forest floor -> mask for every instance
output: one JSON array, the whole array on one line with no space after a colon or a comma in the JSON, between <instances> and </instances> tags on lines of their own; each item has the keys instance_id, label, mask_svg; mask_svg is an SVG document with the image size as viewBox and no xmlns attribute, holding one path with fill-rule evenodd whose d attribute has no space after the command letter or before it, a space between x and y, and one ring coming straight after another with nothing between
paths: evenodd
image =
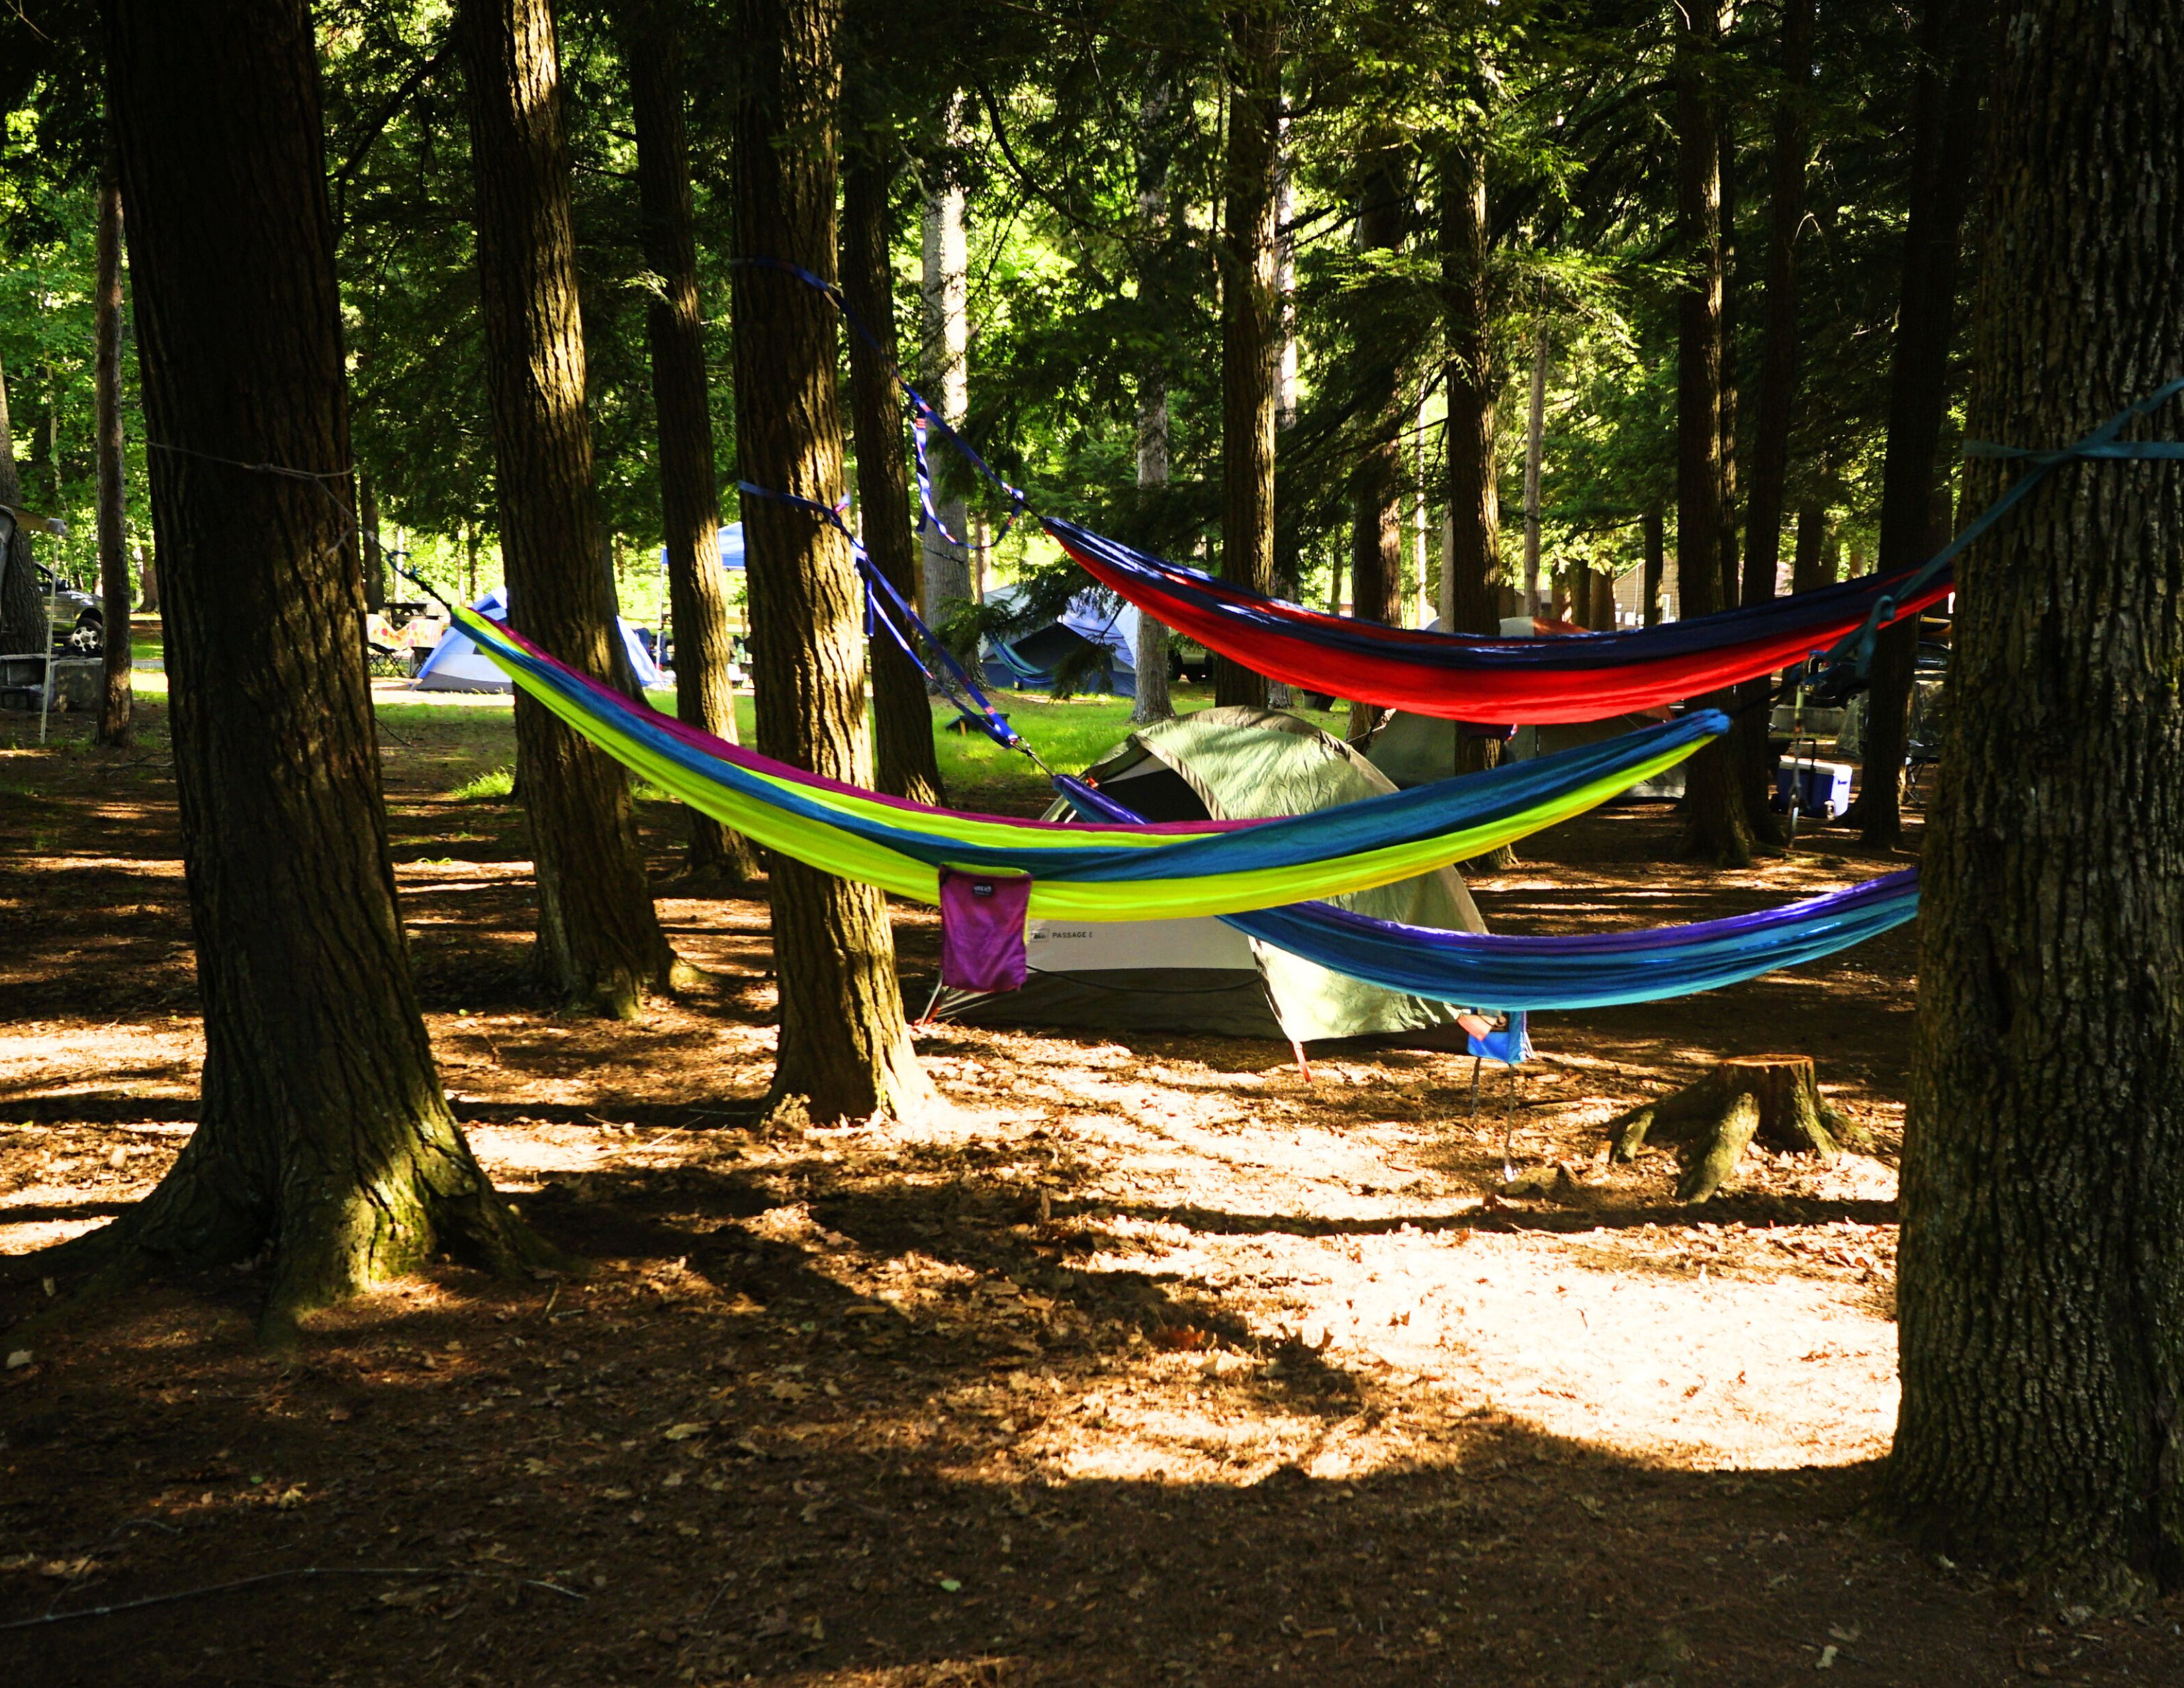
<instances>
[{"instance_id":1,"label":"forest floor","mask_svg":"<svg viewBox=\"0 0 2184 1688\"><path fill-rule=\"evenodd\" d=\"M2184 1680L2184 1601L2131 1622L2058 1613L1898 1540L1873 1512L1894 1413L1894 1190L1912 1006L1910 930L1800 972L1667 1006L1552 1017L1513 1098L1516 1160L1547 1193L1502 1199L1500 1083L1472 1118L1467 1060L1410 1051L1318 1050L1307 1084L1283 1046L1180 1036L1114 1039L939 1026L917 1042L953 1115L911 1129L758 1130L773 1011L764 897L697 898L675 884L675 811L642 805L666 924L709 982L630 1028L542 1012L522 984L532 908L520 815L486 777L510 758L505 709L390 707L385 766L404 908L443 1077L483 1161L532 1224L591 1264L581 1278L504 1284L447 1265L315 1321L301 1359L269 1359L251 1341L261 1273L252 1262L73 1311L34 1256L150 1189L190 1131L202 1045L160 705L149 698L136 749L100 752L64 716L53 748L0 753L0 1328L46 1312L0 1371L0 1673L9 1684L891 1685L1209 1682L1696 1685L2109 1683ZM1671 818L1636 810L1591 817L1530 842L1518 869L1473 883L1492 927L1543 932L1724 915L1852 882L1893 865L1826 835L1746 872L1666 866ZM1601 1123L1726 1055L1808 1052L1830 1097L1872 1132L1876 1151L1827 1167L1759 1152L1711 1205L1678 1206L1669 1156L1609 1164ZM906 996L922 1002L938 955L932 916L897 911Z\"/></svg>"}]
</instances>

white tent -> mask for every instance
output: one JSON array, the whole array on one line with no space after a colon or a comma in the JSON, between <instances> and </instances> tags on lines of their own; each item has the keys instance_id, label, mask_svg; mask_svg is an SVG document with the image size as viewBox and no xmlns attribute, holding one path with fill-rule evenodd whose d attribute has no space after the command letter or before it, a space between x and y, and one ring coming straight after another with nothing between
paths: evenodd
<instances>
[{"instance_id":1,"label":"white tent","mask_svg":"<svg viewBox=\"0 0 2184 1688\"><path fill-rule=\"evenodd\" d=\"M478 650L474 642L457 628L450 627L420 667L411 689L506 694L513 688L506 676ZM662 686L665 678L635 627L626 619L617 617L617 624L631 667L640 687L649 688ZM505 590L497 588L483 595L472 607L480 615L498 623L507 621Z\"/></svg>"}]
</instances>

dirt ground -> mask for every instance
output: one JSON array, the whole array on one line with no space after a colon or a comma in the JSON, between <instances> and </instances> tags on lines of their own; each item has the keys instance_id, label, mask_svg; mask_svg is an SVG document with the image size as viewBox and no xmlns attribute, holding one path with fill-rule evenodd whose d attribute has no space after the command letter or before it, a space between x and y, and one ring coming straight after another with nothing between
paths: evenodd
<instances>
[{"instance_id":1,"label":"dirt ground","mask_svg":"<svg viewBox=\"0 0 2184 1688\"><path fill-rule=\"evenodd\" d=\"M451 794L504 755L504 716L392 714L386 766L405 912L446 1084L483 1160L532 1224L591 1263L584 1277L504 1284L448 1266L319 1319L300 1362L267 1359L250 1340L259 1269L247 1262L9 1339L0 1393L0 1680L28 1685L1427 1683L1667 1684L2137 1682L2184 1681L2184 1602L2130 1622L2056 1613L1895 1540L1871 1508L1894 1415L1894 1184L1912 1007L1910 931L1811 968L1684 1002L1543 1019L1540 1061L1471 1113L1468 1061L1423 1051L1315 1050L1309 1083L1276 1045L933 1028L917 1043L956 1116L916 1129L756 1130L772 1036L765 900L678 895L672 810L645 805L664 920L710 982L631 1028L543 1013L523 988L532 892L514 807ZM156 709L137 749L96 752L65 718L55 749L0 753L0 1326L64 1305L35 1251L96 1224L153 1186L190 1130L201 1044L166 755ZM1497 930L1646 924L1730 913L1870 877L1890 864L1823 834L1786 861L1719 876L1663 865L1670 820L1641 810L1593 817L1532 842L1518 870L1473 885ZM1612 1167L1598 1128L1617 1109L1736 1053L1809 1052L1832 1099L1872 1133L1875 1151L1827 1168L1763 1152L1708 1206L1679 1207L1667 1154ZM922 1002L938 955L932 916L898 912L906 995ZM1505 1099L1518 1168L1552 1173L1535 1199L1496 1197Z\"/></svg>"}]
</instances>

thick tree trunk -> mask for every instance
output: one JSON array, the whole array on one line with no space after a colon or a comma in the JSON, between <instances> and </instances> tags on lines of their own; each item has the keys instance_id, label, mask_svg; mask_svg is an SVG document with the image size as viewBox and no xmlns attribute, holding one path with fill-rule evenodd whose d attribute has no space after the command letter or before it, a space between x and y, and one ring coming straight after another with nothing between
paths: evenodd
<instances>
[{"instance_id":1,"label":"thick tree trunk","mask_svg":"<svg viewBox=\"0 0 2184 1688\"><path fill-rule=\"evenodd\" d=\"M921 387L945 423L960 432L967 414L968 284L966 192L961 179L963 97L952 95L945 109L941 154L928 164L932 173L921 219L922 253ZM936 482L932 491L935 505L952 541L928 524L922 530L925 616L937 627L952 606L976 598L967 508L963 499L948 489L966 468L936 436L928 456Z\"/></svg>"},{"instance_id":2,"label":"thick tree trunk","mask_svg":"<svg viewBox=\"0 0 2184 1688\"><path fill-rule=\"evenodd\" d=\"M1281 329L1276 220L1281 111L1282 10L1276 0L1241 0L1228 15L1231 58L1221 253L1222 304L1223 496L1222 575L1234 584L1264 593L1273 586L1275 511L1275 439ZM1216 703L1265 707L1268 698L1266 679L1228 658L1213 658Z\"/></svg>"},{"instance_id":3,"label":"thick tree trunk","mask_svg":"<svg viewBox=\"0 0 2184 1688\"><path fill-rule=\"evenodd\" d=\"M619 19L636 141L640 223L645 259L660 288L647 304L647 343L651 370L679 720L733 743L737 739L725 582L719 559L719 511L704 335L693 230L678 17L671 0L623 0ZM741 883L757 872L757 856L747 840L694 808L686 808L691 874L700 878Z\"/></svg>"},{"instance_id":4,"label":"thick tree trunk","mask_svg":"<svg viewBox=\"0 0 2184 1688\"><path fill-rule=\"evenodd\" d=\"M1816 0L1786 0L1781 27L1780 76L1774 107L1759 387L1756 403L1741 602L1747 606L1769 601L1775 596L1785 510L1789 452L1799 375L1799 288L1796 238L1804 217L1809 98ZM1755 827L1780 838L1770 807L1769 720L1763 701L1774 682L1763 676L1741 688L1735 750L1747 813Z\"/></svg>"},{"instance_id":5,"label":"thick tree trunk","mask_svg":"<svg viewBox=\"0 0 2184 1688\"><path fill-rule=\"evenodd\" d=\"M198 1127L161 1184L138 1207L69 1251L91 1262L228 1263L271 1252L266 1334L285 1338L298 1316L451 1249L500 1270L535 1263L544 1254L496 1195L448 1112L410 978L388 850L359 621L363 610L346 501L349 465L333 232L326 196L315 37L303 0L116 0L107 8L107 64L131 236L148 433L153 517L165 571L175 760L206 1041Z\"/></svg>"},{"instance_id":6,"label":"thick tree trunk","mask_svg":"<svg viewBox=\"0 0 2184 1688\"><path fill-rule=\"evenodd\" d=\"M923 1112L933 1095L914 1057L904 1021L891 929L881 893L777 856L769 872L782 1022L771 1101L778 1117L833 1120ZM833 528L782 504L753 499L745 508L759 749L834 780L871 784L862 690L861 595L848 548ZM734 113L733 188L737 255L781 259L829 276L835 270L839 0L740 0L734 16L747 58ZM831 505L839 501L843 476L834 317L827 302L790 276L766 267L735 269L733 307L738 449L744 479Z\"/></svg>"},{"instance_id":7,"label":"thick tree trunk","mask_svg":"<svg viewBox=\"0 0 2184 1688\"><path fill-rule=\"evenodd\" d=\"M851 404L863 539L872 565L911 604L920 601L919 556L913 528L901 407L894 380L896 347L888 202L894 174L892 164L871 148L859 148L850 154L844 182L842 283L846 303L880 344L878 350L859 333L849 336ZM915 661L886 633L877 630L868 643L872 680L878 788L891 794L935 806L945 799L936 752L932 705L925 677Z\"/></svg>"},{"instance_id":8,"label":"thick tree trunk","mask_svg":"<svg viewBox=\"0 0 2184 1688\"><path fill-rule=\"evenodd\" d=\"M38 590L30 534L19 522L9 522L3 549L0 549L0 655L36 655L51 651L46 602ZM14 449L4 367L0 367L0 503L12 509L21 502L20 472Z\"/></svg>"},{"instance_id":9,"label":"thick tree trunk","mask_svg":"<svg viewBox=\"0 0 2184 1688\"><path fill-rule=\"evenodd\" d=\"M1448 396L1445 443L1449 526L1442 596L1447 631L1495 635L1500 632L1502 579L1496 435L1498 374L1493 365L1489 265L1490 236L1483 153L1474 148L1453 148L1440 160L1439 240L1444 329L1449 353L1445 380ZM1466 737L1458 730L1453 773L1484 771L1498 761L1501 744L1491 737ZM1471 864L1481 872L1502 872L1514 864L1513 851L1506 845Z\"/></svg>"},{"instance_id":10,"label":"thick tree trunk","mask_svg":"<svg viewBox=\"0 0 2184 1688\"><path fill-rule=\"evenodd\" d=\"M99 744L119 746L129 741L132 709L131 587L124 521L125 476L121 399L122 279L122 215L118 161L109 132L98 178L94 296L95 453L97 469L97 534L103 604L103 682L97 735Z\"/></svg>"},{"instance_id":11,"label":"thick tree trunk","mask_svg":"<svg viewBox=\"0 0 2184 1688\"><path fill-rule=\"evenodd\" d=\"M140 613L157 616L160 612L157 560L155 553L142 554L141 559L142 601L139 606Z\"/></svg>"},{"instance_id":12,"label":"thick tree trunk","mask_svg":"<svg viewBox=\"0 0 2184 1688\"><path fill-rule=\"evenodd\" d=\"M1352 473L1351 543L1353 617L1383 623L1399 621L1401 556L1401 450L1400 435L1407 409L1398 406L1398 371L1389 350L1389 337L1375 322L1384 298L1382 287L1371 285L1352 294L1351 303L1358 344L1370 366L1358 373L1359 412L1373 432ZM1357 230L1357 247L1364 253L1390 253L1400 250L1407 231L1406 171L1401 153L1385 144L1373 147L1361 186ZM1348 727L1348 738L1361 744L1369 738L1381 715L1378 706L1353 701Z\"/></svg>"},{"instance_id":13,"label":"thick tree trunk","mask_svg":"<svg viewBox=\"0 0 2184 1688\"><path fill-rule=\"evenodd\" d=\"M1719 172L1712 61L1719 45L1719 13L1715 0L1693 0L1677 31L1675 80L1678 137L1679 239L1686 270L1679 299L1677 574L1681 620L1710 614L1721 608L1720 538L1724 521L1721 427L1723 270ZM1687 761L1686 824L1680 854L1730 866L1749 863L1753 841L1740 783L1727 743L1717 741ZM1733 699L1725 693L1706 700L1717 707L1732 707Z\"/></svg>"},{"instance_id":14,"label":"thick tree trunk","mask_svg":"<svg viewBox=\"0 0 2184 1688\"><path fill-rule=\"evenodd\" d=\"M1904 1152L1899 1302L1903 1396L1890 1475L1897 1500L1933 1545L2093 1606L2132 1604L2184 1574L2184 706L2175 678L2184 667L2184 480L2174 464L2099 463L2057 472L1960 561L1945 748L1925 835L1918 1020ZM2064 446L2184 366L2184 16L2158 0L2050 0L2019 14L2003 42L1994 102L1967 426L1970 437L2025 447ZM1975 474L1967 502L1980 507L2018 470ZM2175 402L2134 437L2178 437Z\"/></svg>"},{"instance_id":15,"label":"thick tree trunk","mask_svg":"<svg viewBox=\"0 0 2184 1688\"><path fill-rule=\"evenodd\" d=\"M558 58L549 0L460 0L455 25L467 87L500 531L512 625L587 674L617 682L621 670L612 579L601 565L603 538L596 493L570 207L570 159L560 117ZM539 972L548 989L570 1006L631 1017L648 991L668 989L675 961L652 909L624 771L525 695L516 698L517 783L527 815L540 900Z\"/></svg>"},{"instance_id":16,"label":"thick tree trunk","mask_svg":"<svg viewBox=\"0 0 2184 1688\"><path fill-rule=\"evenodd\" d=\"M1932 520L1942 433L1948 408L1950 353L1955 332L1963 227L1978 166L1981 107L1986 89L1991 13L1970 0L1926 0L1919 35L1919 66L1913 112L1913 153L1900 304L1893 343L1877 568L1884 572L1914 566L1938 548L1942 538ZM1867 845L1894 847L1902 837L1901 788L1917 649L1918 617L1886 631L1878 640L1871 671L1861 794L1851 816Z\"/></svg>"}]
</instances>

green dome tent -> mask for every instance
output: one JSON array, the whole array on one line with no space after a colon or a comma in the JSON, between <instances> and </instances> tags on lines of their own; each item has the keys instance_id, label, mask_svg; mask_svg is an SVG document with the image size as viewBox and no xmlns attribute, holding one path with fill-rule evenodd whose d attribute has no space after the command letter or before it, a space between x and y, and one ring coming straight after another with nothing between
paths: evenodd
<instances>
[{"instance_id":1,"label":"green dome tent","mask_svg":"<svg viewBox=\"0 0 2184 1688\"><path fill-rule=\"evenodd\" d=\"M1033 920L1027 933L1030 979L1022 989L1002 994L942 993L936 1015L972 1023L1223 1034L1305 1043L1362 1036L1460 1048L1463 1039L1448 1006L1369 986L1259 943L1213 919L1121 922ZM1207 710L1139 729L1085 772L1085 777L1150 821L1252 818L1309 812L1394 790L1388 779L1350 747L1295 715L1234 706ZM1418 925L1480 933L1485 926L1461 879L1447 869L1335 900L1365 914ZM1072 811L1057 801L1046 818L1067 819Z\"/></svg>"}]
</instances>

